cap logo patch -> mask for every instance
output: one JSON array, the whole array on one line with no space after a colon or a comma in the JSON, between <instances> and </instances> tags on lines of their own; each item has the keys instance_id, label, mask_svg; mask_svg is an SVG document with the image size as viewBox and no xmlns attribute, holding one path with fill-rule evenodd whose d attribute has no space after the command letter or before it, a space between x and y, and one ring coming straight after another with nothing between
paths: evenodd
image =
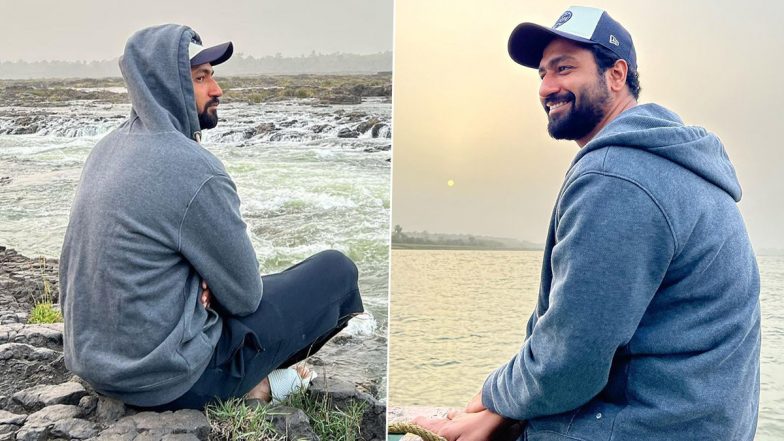
<instances>
[{"instance_id":1,"label":"cap logo patch","mask_svg":"<svg viewBox=\"0 0 784 441\"><path fill-rule=\"evenodd\" d=\"M615 36L611 34L609 39L609 43L615 45L615 46L619 46L619 42Z\"/></svg>"},{"instance_id":2,"label":"cap logo patch","mask_svg":"<svg viewBox=\"0 0 784 441\"><path fill-rule=\"evenodd\" d=\"M552 28L555 29L561 26L565 23L570 19L571 19L573 15L571 11L565 11L559 18L553 26Z\"/></svg>"}]
</instances>

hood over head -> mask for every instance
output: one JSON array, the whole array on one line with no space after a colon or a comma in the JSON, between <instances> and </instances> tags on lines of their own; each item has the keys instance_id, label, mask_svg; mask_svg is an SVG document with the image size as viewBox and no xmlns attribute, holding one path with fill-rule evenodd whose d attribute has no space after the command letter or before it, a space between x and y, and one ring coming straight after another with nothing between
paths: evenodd
<instances>
[{"instance_id":1,"label":"hood over head","mask_svg":"<svg viewBox=\"0 0 784 441\"><path fill-rule=\"evenodd\" d=\"M133 34L126 43L124 52L120 59L120 66L132 104L131 120L138 116L145 130L151 132L178 131L190 139L198 139L200 128L194 95L189 56L189 46L192 41L201 44L201 40L198 34L187 26L167 24L143 29Z\"/></svg>"},{"instance_id":2,"label":"hood over head","mask_svg":"<svg viewBox=\"0 0 784 441\"><path fill-rule=\"evenodd\" d=\"M735 171L719 138L702 127L685 125L676 114L656 104L650 103L636 106L623 112L606 126L588 143L578 153L573 163L589 152L605 147L612 146L642 149L671 161L699 176L728 193L736 202L740 201L742 192Z\"/></svg>"}]
</instances>

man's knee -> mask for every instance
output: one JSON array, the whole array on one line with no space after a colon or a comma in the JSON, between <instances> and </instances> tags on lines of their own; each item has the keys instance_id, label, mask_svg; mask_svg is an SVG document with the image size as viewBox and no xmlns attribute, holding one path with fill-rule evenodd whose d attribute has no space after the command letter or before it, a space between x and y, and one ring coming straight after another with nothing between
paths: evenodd
<instances>
[{"instance_id":1,"label":"man's knee","mask_svg":"<svg viewBox=\"0 0 784 441\"><path fill-rule=\"evenodd\" d=\"M330 273L343 275L349 284L356 284L358 277L358 269L354 262L351 259L341 252L336 250L325 250L313 256L319 260Z\"/></svg>"}]
</instances>

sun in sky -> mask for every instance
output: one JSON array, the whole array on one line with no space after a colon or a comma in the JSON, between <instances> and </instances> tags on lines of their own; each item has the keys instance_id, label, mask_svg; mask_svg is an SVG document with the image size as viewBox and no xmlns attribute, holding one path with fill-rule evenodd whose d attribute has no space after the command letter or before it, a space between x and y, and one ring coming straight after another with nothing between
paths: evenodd
<instances>
[{"instance_id":1,"label":"sun in sky","mask_svg":"<svg viewBox=\"0 0 784 441\"><path fill-rule=\"evenodd\" d=\"M455 184L455 183L453 179L449 179L447 182L447 186L449 187L453 187Z\"/></svg>"}]
</instances>

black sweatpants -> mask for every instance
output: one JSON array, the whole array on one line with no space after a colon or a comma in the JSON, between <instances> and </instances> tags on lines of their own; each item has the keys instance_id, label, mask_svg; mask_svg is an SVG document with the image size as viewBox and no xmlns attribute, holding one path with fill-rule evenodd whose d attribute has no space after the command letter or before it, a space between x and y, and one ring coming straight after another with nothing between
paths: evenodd
<instances>
[{"instance_id":1,"label":"black sweatpants","mask_svg":"<svg viewBox=\"0 0 784 441\"><path fill-rule=\"evenodd\" d=\"M329 250L317 254L279 273L263 276L263 296L257 311L249 315L240 317L221 314L223 321L222 334L207 368L191 389L174 401L154 408L158 411L187 408L200 409L217 399L224 400L245 395L273 370L290 366L316 352L327 341L343 329L350 318L364 310L357 283L358 273L355 264L339 251Z\"/></svg>"}]
</instances>

